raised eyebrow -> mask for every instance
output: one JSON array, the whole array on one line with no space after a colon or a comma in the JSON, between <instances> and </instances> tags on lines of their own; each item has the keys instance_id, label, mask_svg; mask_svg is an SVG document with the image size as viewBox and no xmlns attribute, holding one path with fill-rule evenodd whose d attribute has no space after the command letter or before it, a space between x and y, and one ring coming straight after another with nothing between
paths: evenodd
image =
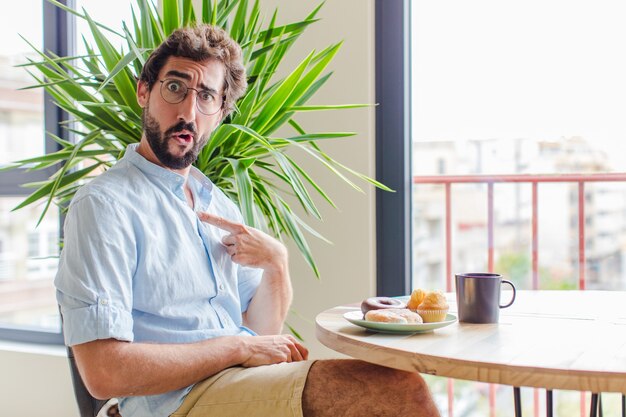
<instances>
[{"instance_id":1,"label":"raised eyebrow","mask_svg":"<svg viewBox=\"0 0 626 417\"><path fill-rule=\"evenodd\" d=\"M191 75L175 70L170 70L164 75L169 76L173 76L187 80L191 80Z\"/></svg>"}]
</instances>

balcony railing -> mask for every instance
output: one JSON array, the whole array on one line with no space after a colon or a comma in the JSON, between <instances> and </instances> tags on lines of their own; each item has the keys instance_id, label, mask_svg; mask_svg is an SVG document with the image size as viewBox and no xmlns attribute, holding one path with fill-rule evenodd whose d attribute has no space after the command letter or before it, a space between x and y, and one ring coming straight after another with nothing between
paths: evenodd
<instances>
[{"instance_id":1,"label":"balcony railing","mask_svg":"<svg viewBox=\"0 0 626 417\"><path fill-rule=\"evenodd\" d=\"M486 206L487 210L487 267L489 272L494 272L494 184L499 183L521 183L532 184L532 213L531 217L532 231L532 289L536 291L539 287L538 215L539 199L538 188L541 183L566 183L577 184L578 188L578 290L585 290L586 286L585 227L585 187L587 183L602 182L626 182L626 173L598 173L594 174L554 174L532 175L524 174L502 175L455 175L413 176L413 183L422 185L429 184L439 184L445 186L445 263L446 291L453 291L452 284L452 250L453 246L452 237L452 184L487 184ZM489 392L489 399L490 417L496 417L496 386L490 383ZM448 380L448 416L453 417L454 380ZM581 393L580 400L580 416L584 417L587 413L587 407L585 393ZM534 388L534 417L539 417L539 390Z\"/></svg>"}]
</instances>

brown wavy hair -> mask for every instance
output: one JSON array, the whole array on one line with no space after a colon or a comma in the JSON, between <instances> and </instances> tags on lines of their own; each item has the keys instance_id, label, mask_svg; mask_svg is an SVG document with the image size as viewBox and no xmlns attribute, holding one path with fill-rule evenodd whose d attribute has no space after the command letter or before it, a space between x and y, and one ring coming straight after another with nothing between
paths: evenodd
<instances>
[{"instance_id":1,"label":"brown wavy hair","mask_svg":"<svg viewBox=\"0 0 626 417\"><path fill-rule=\"evenodd\" d=\"M245 68L243 63L241 46L236 42L221 28L206 24L196 26L177 29L160 45L151 53L142 70L140 77L140 82L145 82L150 90L158 80L158 75L170 56L187 58L197 62L209 59L215 59L223 63L225 68L224 93L224 117L234 110L236 101L244 94L247 87Z\"/></svg>"}]
</instances>

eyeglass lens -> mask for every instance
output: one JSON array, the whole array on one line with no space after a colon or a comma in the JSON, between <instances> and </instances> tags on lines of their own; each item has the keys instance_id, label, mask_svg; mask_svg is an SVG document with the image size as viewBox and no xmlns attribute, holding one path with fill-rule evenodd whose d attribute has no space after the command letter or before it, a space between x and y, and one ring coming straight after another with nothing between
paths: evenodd
<instances>
[{"instance_id":1,"label":"eyeglass lens","mask_svg":"<svg viewBox=\"0 0 626 417\"><path fill-rule=\"evenodd\" d=\"M179 80L170 79L161 80L161 86L160 91L162 96L165 101L171 104L176 104L182 102L188 94L190 90L196 91L196 101L198 109L202 114L211 115L216 113L221 109L222 103L222 98L213 94L207 90L200 90L188 87L186 84Z\"/></svg>"}]
</instances>

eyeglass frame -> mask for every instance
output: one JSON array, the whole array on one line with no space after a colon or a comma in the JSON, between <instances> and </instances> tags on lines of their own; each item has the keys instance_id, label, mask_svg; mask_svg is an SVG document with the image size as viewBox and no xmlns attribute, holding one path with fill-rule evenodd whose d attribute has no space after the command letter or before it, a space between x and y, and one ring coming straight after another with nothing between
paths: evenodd
<instances>
[{"instance_id":1,"label":"eyeglass frame","mask_svg":"<svg viewBox=\"0 0 626 417\"><path fill-rule=\"evenodd\" d=\"M189 87L184 81L173 78L166 78L161 80L157 80L161 83L159 90L161 96L164 101L170 104L178 104L184 101L187 97L190 89L196 92L196 106L199 112L204 115L208 116L212 116L216 114L224 108L224 104L226 99L226 95L224 93L221 97L222 101L219 107L215 112L211 113L206 113L201 110L199 106L199 101L197 96L199 95L201 91L209 91L205 89L200 90L195 88ZM170 80L177 81L184 85L187 90L181 100L176 102L171 102L164 98L162 90L164 83Z\"/></svg>"}]
</instances>

